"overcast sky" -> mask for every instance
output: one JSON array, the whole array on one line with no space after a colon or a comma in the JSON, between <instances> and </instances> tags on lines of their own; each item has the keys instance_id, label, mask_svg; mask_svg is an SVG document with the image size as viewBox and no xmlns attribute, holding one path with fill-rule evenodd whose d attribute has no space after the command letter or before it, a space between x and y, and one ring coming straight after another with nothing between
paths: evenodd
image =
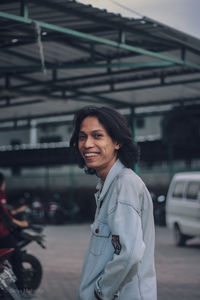
<instances>
[{"instance_id":1,"label":"overcast sky","mask_svg":"<svg viewBox=\"0 0 200 300\"><path fill-rule=\"evenodd\" d=\"M96 7L106 9L111 12L119 13L124 16L131 17L136 17L138 12L139 16L140 15L146 16L177 29L194 36L200 38L200 0L122 0L76 0L85 4L90 4Z\"/></svg>"}]
</instances>

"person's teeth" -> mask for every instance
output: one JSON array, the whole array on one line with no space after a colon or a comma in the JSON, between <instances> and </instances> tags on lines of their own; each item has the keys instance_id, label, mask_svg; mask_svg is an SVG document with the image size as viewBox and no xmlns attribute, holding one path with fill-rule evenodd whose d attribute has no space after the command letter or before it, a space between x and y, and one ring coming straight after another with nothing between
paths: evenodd
<instances>
[{"instance_id":1,"label":"person's teeth","mask_svg":"<svg viewBox=\"0 0 200 300\"><path fill-rule=\"evenodd\" d=\"M88 157L97 156L97 154L93 153L86 153L85 156Z\"/></svg>"}]
</instances>

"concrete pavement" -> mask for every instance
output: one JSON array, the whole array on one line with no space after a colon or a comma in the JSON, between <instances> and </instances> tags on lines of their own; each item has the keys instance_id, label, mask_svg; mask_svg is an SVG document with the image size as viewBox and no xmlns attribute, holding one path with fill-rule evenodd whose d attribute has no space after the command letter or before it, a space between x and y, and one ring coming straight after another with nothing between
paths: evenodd
<instances>
[{"instance_id":1,"label":"concrete pavement","mask_svg":"<svg viewBox=\"0 0 200 300\"><path fill-rule=\"evenodd\" d=\"M42 284L35 294L34 299L45 300L76 300L78 284L81 270L85 252L89 241L90 229L88 224L81 225L47 226L45 229L47 244L46 250L40 248L36 243L29 246L29 250L40 259L44 271ZM200 300L200 239L192 240L186 248L178 248L174 246L171 232L166 227L156 227L156 265L158 284L158 300Z\"/></svg>"}]
</instances>

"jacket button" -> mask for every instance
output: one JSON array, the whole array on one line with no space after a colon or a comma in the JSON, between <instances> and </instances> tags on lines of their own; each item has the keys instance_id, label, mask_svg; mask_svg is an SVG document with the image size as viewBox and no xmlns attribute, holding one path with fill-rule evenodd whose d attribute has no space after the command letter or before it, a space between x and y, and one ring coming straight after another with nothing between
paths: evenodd
<instances>
[{"instance_id":1,"label":"jacket button","mask_svg":"<svg viewBox=\"0 0 200 300\"><path fill-rule=\"evenodd\" d=\"M99 233L99 228L96 228L95 231L95 233Z\"/></svg>"}]
</instances>

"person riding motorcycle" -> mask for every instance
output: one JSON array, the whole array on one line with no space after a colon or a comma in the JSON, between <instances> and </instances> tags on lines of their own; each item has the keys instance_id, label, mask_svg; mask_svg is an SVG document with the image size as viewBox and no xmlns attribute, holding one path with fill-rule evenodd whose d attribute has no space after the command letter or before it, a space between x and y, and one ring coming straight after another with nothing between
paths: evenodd
<instances>
[{"instance_id":1,"label":"person riding motorcycle","mask_svg":"<svg viewBox=\"0 0 200 300\"><path fill-rule=\"evenodd\" d=\"M17 282L16 283L19 289L23 287L23 283L21 271L21 255L20 250L17 245L17 241L15 239L13 232L14 228L21 227L19 228L24 228L29 226L28 222L24 220L25 221L18 220L14 218L6 206L6 200L5 191L6 183L4 175L0 172L0 248L14 248L15 250L11 258L11 263L13 267L13 270L17 278Z\"/></svg>"}]
</instances>

